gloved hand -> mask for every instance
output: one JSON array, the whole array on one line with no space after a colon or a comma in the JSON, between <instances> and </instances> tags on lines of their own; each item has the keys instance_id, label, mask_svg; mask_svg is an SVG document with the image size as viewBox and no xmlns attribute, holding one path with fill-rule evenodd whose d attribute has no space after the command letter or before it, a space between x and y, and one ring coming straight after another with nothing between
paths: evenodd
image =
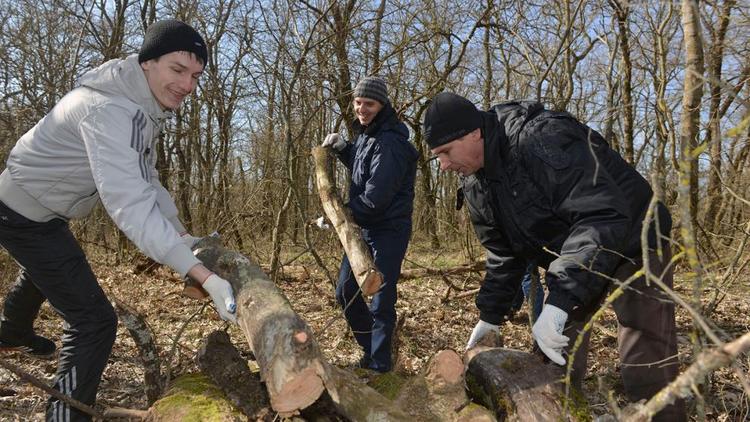
<instances>
[{"instance_id":1,"label":"gloved hand","mask_svg":"<svg viewBox=\"0 0 750 422\"><path fill-rule=\"evenodd\" d=\"M208 292L214 304L217 311L222 319L236 323L236 317L234 314L236 310L236 305L233 293L232 288L228 281L215 274L211 274L203 283L202 287Z\"/></svg>"},{"instance_id":2,"label":"gloved hand","mask_svg":"<svg viewBox=\"0 0 750 422\"><path fill-rule=\"evenodd\" d=\"M542 311L532 329L532 335L538 344L540 349L550 360L559 365L565 365L566 361L562 354L563 349L569 344L569 338L563 335L563 330L568 317L568 313L553 305L544 304Z\"/></svg>"},{"instance_id":3,"label":"gloved hand","mask_svg":"<svg viewBox=\"0 0 750 422\"><path fill-rule=\"evenodd\" d=\"M330 225L326 222L326 220L324 216L321 216L315 220L315 223L318 228L323 229L325 230L330 229Z\"/></svg>"},{"instance_id":4,"label":"gloved hand","mask_svg":"<svg viewBox=\"0 0 750 422\"><path fill-rule=\"evenodd\" d=\"M346 143L342 137L337 133L329 133L325 138L321 145L323 147L330 147L336 151L341 151L346 145Z\"/></svg>"},{"instance_id":5,"label":"gloved hand","mask_svg":"<svg viewBox=\"0 0 750 422\"><path fill-rule=\"evenodd\" d=\"M467 350L475 346L478 341L486 334L490 332L490 331L494 331L500 334L500 329L498 325L491 324L480 320L473 329L467 344L466 347Z\"/></svg>"},{"instance_id":6,"label":"gloved hand","mask_svg":"<svg viewBox=\"0 0 750 422\"><path fill-rule=\"evenodd\" d=\"M200 237L195 237L186 232L186 233L181 234L181 238L184 244L190 248L192 249L202 238Z\"/></svg>"}]
</instances>

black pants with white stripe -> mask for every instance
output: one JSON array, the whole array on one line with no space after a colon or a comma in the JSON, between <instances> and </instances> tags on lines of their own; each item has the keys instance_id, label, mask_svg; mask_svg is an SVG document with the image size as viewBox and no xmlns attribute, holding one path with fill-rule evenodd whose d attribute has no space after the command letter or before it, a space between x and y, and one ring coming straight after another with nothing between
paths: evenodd
<instances>
[{"instance_id":1,"label":"black pants with white stripe","mask_svg":"<svg viewBox=\"0 0 750 422\"><path fill-rule=\"evenodd\" d=\"M0 336L15 336L20 339L31 334L33 322L43 301L47 299L53 308L65 321L58 367L53 388L86 404L93 405L102 373L109 357L116 333L117 319L115 312L98 283L82 250L65 221L58 219L43 223L31 221L15 212L0 202L0 243L21 266L21 273L5 299L0 325ZM89 416L54 398L50 398L47 409L47 421L91 421Z\"/></svg>"}]
</instances>

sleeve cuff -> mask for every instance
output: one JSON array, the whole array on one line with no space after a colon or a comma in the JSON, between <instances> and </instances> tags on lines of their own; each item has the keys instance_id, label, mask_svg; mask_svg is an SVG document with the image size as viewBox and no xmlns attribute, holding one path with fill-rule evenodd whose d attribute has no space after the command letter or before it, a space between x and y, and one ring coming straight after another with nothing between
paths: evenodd
<instances>
[{"instance_id":1,"label":"sleeve cuff","mask_svg":"<svg viewBox=\"0 0 750 422\"><path fill-rule=\"evenodd\" d=\"M480 311L480 320L481 320L487 323L495 325L500 325L505 319L505 317L497 314L498 313L495 313Z\"/></svg>"},{"instance_id":2,"label":"sleeve cuff","mask_svg":"<svg viewBox=\"0 0 750 422\"><path fill-rule=\"evenodd\" d=\"M576 303L559 292L551 291L548 296L545 302L547 304L553 305L557 307L570 314L576 305Z\"/></svg>"},{"instance_id":3,"label":"sleeve cuff","mask_svg":"<svg viewBox=\"0 0 750 422\"><path fill-rule=\"evenodd\" d=\"M185 277L187 273L192 267L202 263L198 258L194 256L190 249L184 244L181 242L171 249L165 257L163 263L179 273L181 277Z\"/></svg>"}]
</instances>

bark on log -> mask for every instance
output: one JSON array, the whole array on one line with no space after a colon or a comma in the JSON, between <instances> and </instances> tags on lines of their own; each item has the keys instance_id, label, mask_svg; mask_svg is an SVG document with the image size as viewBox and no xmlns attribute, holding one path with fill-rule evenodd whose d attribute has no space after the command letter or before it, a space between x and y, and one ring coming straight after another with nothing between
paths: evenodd
<instances>
[{"instance_id":1,"label":"bark on log","mask_svg":"<svg viewBox=\"0 0 750 422\"><path fill-rule=\"evenodd\" d=\"M472 421L479 421L494 422L495 418L490 411L482 407L471 403L465 389L464 365L461 357L454 350L444 350L439 352L430 359L421 375L414 377L406 383L399 393L396 404L405 409L415 421L467 422Z\"/></svg>"},{"instance_id":2,"label":"bark on log","mask_svg":"<svg viewBox=\"0 0 750 422\"><path fill-rule=\"evenodd\" d=\"M566 412L563 406L564 392L562 381L565 369L551 363L545 364L540 356L517 350L480 346L469 350L466 355L467 368L466 373L467 387L475 400L494 411L499 420L549 420L562 421L575 420L578 413L577 406L571 404Z\"/></svg>"},{"instance_id":3,"label":"bark on log","mask_svg":"<svg viewBox=\"0 0 750 422\"><path fill-rule=\"evenodd\" d=\"M348 419L355 422L362 422L381 421L386 422L413 421L409 416L391 401L367 385L352 372L329 365L329 376L326 382L326 388L337 410Z\"/></svg>"},{"instance_id":4,"label":"bark on log","mask_svg":"<svg viewBox=\"0 0 750 422\"><path fill-rule=\"evenodd\" d=\"M342 202L334 187L333 178L329 170L333 167L330 165L331 155L327 148L315 147L312 151L315 164L316 176L316 183L324 211L337 233L351 265L352 271L363 294L367 296L371 295L378 291L383 281L383 276L376 268L368 247L362 238L360 227L355 224L347 209L343 206Z\"/></svg>"},{"instance_id":5,"label":"bark on log","mask_svg":"<svg viewBox=\"0 0 750 422\"><path fill-rule=\"evenodd\" d=\"M230 282L234 291L237 305L237 321L247 340L260 368L261 379L265 382L273 409L282 416L291 415L315 402L324 390L325 362L307 324L293 311L289 302L283 294L260 268L243 255L223 248L218 238L204 238L197 246L195 254L207 267Z\"/></svg>"},{"instance_id":6,"label":"bark on log","mask_svg":"<svg viewBox=\"0 0 750 422\"><path fill-rule=\"evenodd\" d=\"M232 344L227 333L223 331L214 331L205 338L202 342L196 358L199 367L224 393L232 404L239 409L252 420L256 420L267 415L269 411L270 404L268 395L258 376L252 374L245 359L241 357L239 352Z\"/></svg>"}]
</instances>

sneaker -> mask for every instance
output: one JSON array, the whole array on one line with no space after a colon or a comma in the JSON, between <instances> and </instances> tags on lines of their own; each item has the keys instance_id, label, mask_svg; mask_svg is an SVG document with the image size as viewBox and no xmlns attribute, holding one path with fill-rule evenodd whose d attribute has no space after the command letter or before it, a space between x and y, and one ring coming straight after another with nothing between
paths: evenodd
<instances>
[{"instance_id":1,"label":"sneaker","mask_svg":"<svg viewBox=\"0 0 750 422\"><path fill-rule=\"evenodd\" d=\"M41 358L50 358L55 354L56 346L54 342L44 337L34 334L26 344L14 344L0 340L0 352L16 352L14 351L25 353L31 356Z\"/></svg>"}]
</instances>

